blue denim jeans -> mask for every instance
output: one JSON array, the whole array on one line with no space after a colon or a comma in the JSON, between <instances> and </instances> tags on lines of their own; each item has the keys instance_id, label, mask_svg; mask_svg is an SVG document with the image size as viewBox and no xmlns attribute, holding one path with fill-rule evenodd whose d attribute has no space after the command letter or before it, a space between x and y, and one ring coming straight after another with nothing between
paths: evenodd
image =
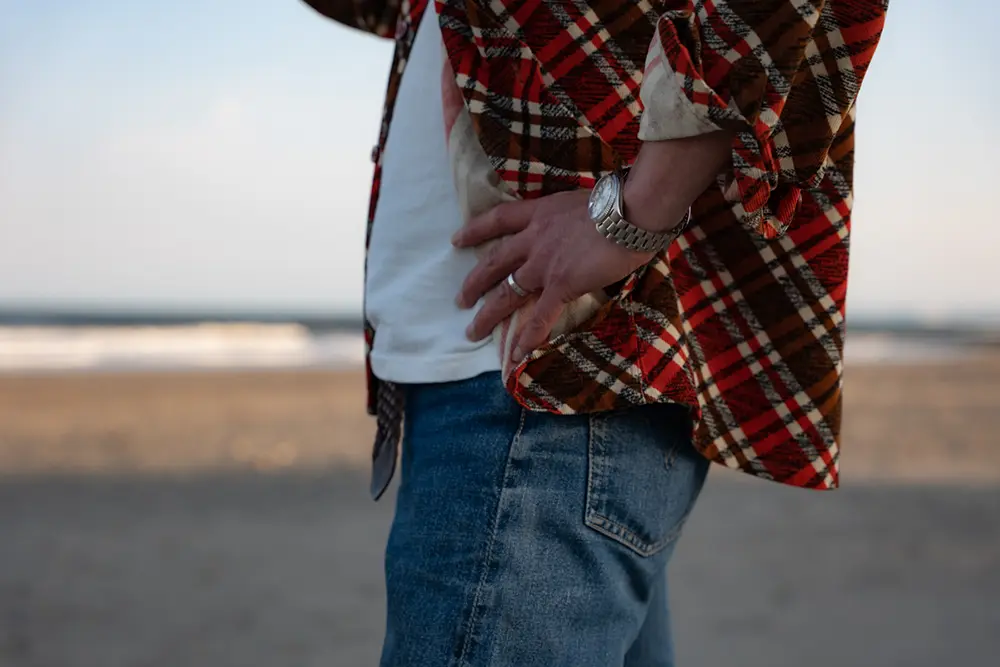
<instances>
[{"instance_id":1,"label":"blue denim jeans","mask_svg":"<svg viewBox=\"0 0 1000 667\"><path fill-rule=\"evenodd\" d=\"M681 528L702 487L709 463L692 448L688 413L681 406L659 405L599 414L562 416L524 411L505 392L498 373L487 373L466 381L407 386L400 484L385 560L388 612L381 667L648 667L673 665L668 613L666 567Z\"/></svg>"}]
</instances>

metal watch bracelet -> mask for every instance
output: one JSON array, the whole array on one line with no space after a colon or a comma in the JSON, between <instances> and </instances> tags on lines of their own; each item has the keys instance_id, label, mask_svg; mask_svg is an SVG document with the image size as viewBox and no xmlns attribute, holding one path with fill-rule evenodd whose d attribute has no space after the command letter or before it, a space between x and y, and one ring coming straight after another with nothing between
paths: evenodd
<instances>
[{"instance_id":1,"label":"metal watch bracelet","mask_svg":"<svg viewBox=\"0 0 1000 667\"><path fill-rule=\"evenodd\" d=\"M632 251L645 253L658 252L678 238L685 230L690 220L690 208L685 214L681 221L669 230L662 232L655 232L637 227L624 218L624 184L626 172L620 170L610 173L599 180L591 196L590 212L598 232L611 241ZM602 194L606 196L611 195L615 199L602 206L593 199ZM607 192L607 188L613 188L614 193Z\"/></svg>"}]
</instances>

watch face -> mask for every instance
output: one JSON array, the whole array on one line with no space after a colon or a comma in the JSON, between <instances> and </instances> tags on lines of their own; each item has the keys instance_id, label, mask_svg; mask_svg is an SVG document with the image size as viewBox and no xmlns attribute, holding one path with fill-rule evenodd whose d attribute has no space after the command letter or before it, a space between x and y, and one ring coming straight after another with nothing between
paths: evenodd
<instances>
[{"instance_id":1,"label":"watch face","mask_svg":"<svg viewBox=\"0 0 1000 667\"><path fill-rule=\"evenodd\" d=\"M588 212L591 218L596 221L601 219L609 213L615 200L616 190L612 178L602 178L597 183L589 198L588 207Z\"/></svg>"}]
</instances>

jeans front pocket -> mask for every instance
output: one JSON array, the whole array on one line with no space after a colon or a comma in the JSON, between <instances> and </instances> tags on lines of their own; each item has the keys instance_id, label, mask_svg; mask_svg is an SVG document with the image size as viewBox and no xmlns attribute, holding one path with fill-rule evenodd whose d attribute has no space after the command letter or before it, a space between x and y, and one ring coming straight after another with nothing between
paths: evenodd
<instances>
[{"instance_id":1,"label":"jeans front pocket","mask_svg":"<svg viewBox=\"0 0 1000 667\"><path fill-rule=\"evenodd\" d=\"M626 410L591 415L588 460L588 474L585 521L588 526L643 556L651 556L675 541L703 485L709 462L696 452L691 442L691 424L686 408L679 405L665 404L638 407Z\"/></svg>"}]
</instances>

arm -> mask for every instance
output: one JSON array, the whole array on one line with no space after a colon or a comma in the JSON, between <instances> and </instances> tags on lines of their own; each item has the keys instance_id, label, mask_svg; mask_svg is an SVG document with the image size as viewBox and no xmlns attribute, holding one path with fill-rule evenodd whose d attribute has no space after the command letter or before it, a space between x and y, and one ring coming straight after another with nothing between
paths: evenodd
<instances>
[{"instance_id":1,"label":"arm","mask_svg":"<svg viewBox=\"0 0 1000 667\"><path fill-rule=\"evenodd\" d=\"M803 190L818 184L835 141L850 124L849 116L881 31L888 0L862 2L839 0L701 0L662 14L648 54L641 95L645 108L638 137L645 142L629 180L626 202L639 211L655 200L663 211L664 221L648 220L649 228L669 226L668 219L676 220L699 193L698 184L707 187L728 162L723 185L727 199L742 204L742 222L766 237L781 235L792 221ZM676 170L686 152L690 168Z\"/></svg>"},{"instance_id":2,"label":"arm","mask_svg":"<svg viewBox=\"0 0 1000 667\"><path fill-rule=\"evenodd\" d=\"M400 10L401 0L304 0L308 5L321 14L344 25L371 33L384 38L390 38L394 37L396 25Z\"/></svg>"},{"instance_id":3,"label":"arm","mask_svg":"<svg viewBox=\"0 0 1000 667\"><path fill-rule=\"evenodd\" d=\"M850 137L852 107L882 27L888 0L661 0L684 8L663 13L649 51L641 92L644 108L639 137L644 143L626 181L625 202L627 217L638 226L661 231L677 225L688 206L714 182L719 182L745 226L769 239L781 235L794 220L803 190L818 185L828 164L850 158L848 141L836 142ZM456 301L467 308L489 293L467 332L472 341L486 337L500 321L535 298L534 308L514 336L514 362L546 341L566 304L620 280L653 259L653 254L629 251L597 234L587 210L587 191L573 191L503 204L469 221L452 241L461 248L508 235L469 274ZM532 293L525 296L501 283L508 274L522 290Z\"/></svg>"}]
</instances>

